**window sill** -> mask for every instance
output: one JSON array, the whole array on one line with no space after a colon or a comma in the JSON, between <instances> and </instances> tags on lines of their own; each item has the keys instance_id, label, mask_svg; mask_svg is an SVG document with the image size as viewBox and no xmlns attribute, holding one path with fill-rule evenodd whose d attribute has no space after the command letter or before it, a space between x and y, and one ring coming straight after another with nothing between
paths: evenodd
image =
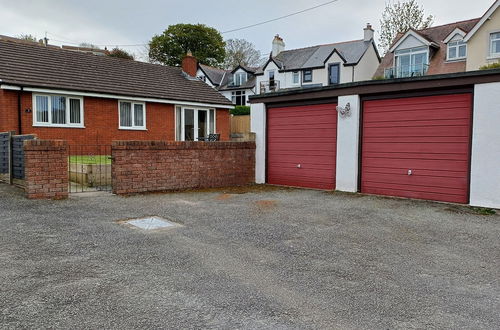
<instances>
[{"instance_id":1,"label":"window sill","mask_svg":"<svg viewBox=\"0 0 500 330\"><path fill-rule=\"evenodd\" d=\"M486 58L488 60L496 60L500 59L500 54L496 54L498 55L491 55Z\"/></svg>"},{"instance_id":2,"label":"window sill","mask_svg":"<svg viewBox=\"0 0 500 330\"><path fill-rule=\"evenodd\" d=\"M74 126L66 125L48 124L41 124L38 123L31 126L36 127L55 128L62 128L81 129L85 129L85 126Z\"/></svg>"},{"instance_id":3,"label":"window sill","mask_svg":"<svg viewBox=\"0 0 500 330\"><path fill-rule=\"evenodd\" d=\"M448 63L457 62L462 62L466 61L466 57L462 57L464 58L448 59L446 59L447 64Z\"/></svg>"},{"instance_id":4,"label":"window sill","mask_svg":"<svg viewBox=\"0 0 500 330\"><path fill-rule=\"evenodd\" d=\"M147 131L147 129L145 128L140 128L124 127L119 127L119 130L124 130L139 131Z\"/></svg>"}]
</instances>

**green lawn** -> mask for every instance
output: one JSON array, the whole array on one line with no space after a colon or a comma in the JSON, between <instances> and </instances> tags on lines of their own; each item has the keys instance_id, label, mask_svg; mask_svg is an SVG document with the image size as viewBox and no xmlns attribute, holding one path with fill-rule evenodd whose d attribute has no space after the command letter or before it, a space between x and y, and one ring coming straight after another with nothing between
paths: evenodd
<instances>
[{"instance_id":1,"label":"green lawn","mask_svg":"<svg viewBox=\"0 0 500 330\"><path fill-rule=\"evenodd\" d=\"M74 155L69 157L69 162L71 163L75 163L89 165L110 165L111 161L110 156L106 155L98 155L94 156L84 155Z\"/></svg>"}]
</instances>

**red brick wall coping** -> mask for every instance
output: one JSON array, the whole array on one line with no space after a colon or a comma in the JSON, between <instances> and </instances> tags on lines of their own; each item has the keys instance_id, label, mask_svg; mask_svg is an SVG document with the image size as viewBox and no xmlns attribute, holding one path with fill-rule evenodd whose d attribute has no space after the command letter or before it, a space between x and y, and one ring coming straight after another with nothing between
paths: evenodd
<instances>
[{"instance_id":1,"label":"red brick wall coping","mask_svg":"<svg viewBox=\"0 0 500 330\"><path fill-rule=\"evenodd\" d=\"M116 150L181 150L185 149L196 150L229 149L255 149L255 142L198 142L188 141L184 142L160 141L113 141L112 148Z\"/></svg>"}]
</instances>

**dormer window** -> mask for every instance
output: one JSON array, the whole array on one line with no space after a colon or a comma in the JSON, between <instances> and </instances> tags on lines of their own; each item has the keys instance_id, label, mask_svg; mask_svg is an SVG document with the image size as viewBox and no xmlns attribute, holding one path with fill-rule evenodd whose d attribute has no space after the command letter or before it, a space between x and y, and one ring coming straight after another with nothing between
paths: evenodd
<instances>
[{"instance_id":1,"label":"dormer window","mask_svg":"<svg viewBox=\"0 0 500 330\"><path fill-rule=\"evenodd\" d=\"M234 75L234 85L236 86L240 86L247 82L247 73L245 72L240 72L235 74Z\"/></svg>"},{"instance_id":2,"label":"dormer window","mask_svg":"<svg viewBox=\"0 0 500 330\"><path fill-rule=\"evenodd\" d=\"M390 72L386 72L386 76L389 78L398 78L418 76L424 76L427 72L429 60L429 47L415 47L417 48L404 49L395 51L395 66Z\"/></svg>"},{"instance_id":3,"label":"dormer window","mask_svg":"<svg viewBox=\"0 0 500 330\"><path fill-rule=\"evenodd\" d=\"M466 58L467 52L467 47L466 43L462 40L457 40L459 41L450 41L448 44L447 56L447 60L457 60Z\"/></svg>"}]
</instances>

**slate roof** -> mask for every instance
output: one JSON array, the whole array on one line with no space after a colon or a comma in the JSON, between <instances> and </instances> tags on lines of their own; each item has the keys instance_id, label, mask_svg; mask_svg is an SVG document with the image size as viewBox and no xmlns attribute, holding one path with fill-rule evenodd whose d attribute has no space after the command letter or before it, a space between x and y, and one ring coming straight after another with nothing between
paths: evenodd
<instances>
[{"instance_id":1,"label":"slate roof","mask_svg":"<svg viewBox=\"0 0 500 330\"><path fill-rule=\"evenodd\" d=\"M202 64L199 64L200 68L205 72L209 79L215 86L219 86L224 78L226 77L223 77L232 71L228 70L225 70Z\"/></svg>"},{"instance_id":2,"label":"slate roof","mask_svg":"<svg viewBox=\"0 0 500 330\"><path fill-rule=\"evenodd\" d=\"M283 51L271 59L282 69L288 71L312 68L323 67L325 62L335 49L346 62L344 64L357 64L366 51L373 43L373 41L355 40L351 41L321 45L319 45L310 47ZM262 74L263 67L256 73L258 74Z\"/></svg>"},{"instance_id":3,"label":"slate roof","mask_svg":"<svg viewBox=\"0 0 500 330\"><path fill-rule=\"evenodd\" d=\"M429 68L427 74L441 74L465 71L465 61L450 61L446 61L446 56L447 46L443 42L457 27L466 33L467 33L479 22L480 18L470 19L472 20L461 21L420 30L414 30L414 32L429 41L439 46L431 55L431 59L429 63ZM383 76L386 68L393 67L394 53L388 52L383 58L374 76ZM406 33L399 33L394 40L391 47L397 43Z\"/></svg>"},{"instance_id":4,"label":"slate roof","mask_svg":"<svg viewBox=\"0 0 500 330\"><path fill-rule=\"evenodd\" d=\"M217 68L202 64L199 64L199 67L203 70L210 80L215 86L219 91L226 90L230 90L251 89L255 87L256 81L254 74L259 68L249 67L241 65L232 70L226 70ZM248 80L243 84L238 86L234 86L230 85L230 81L231 81L234 74L232 73L237 71L240 67L249 73Z\"/></svg>"},{"instance_id":5,"label":"slate roof","mask_svg":"<svg viewBox=\"0 0 500 330\"><path fill-rule=\"evenodd\" d=\"M100 56L34 44L16 42L0 39L0 78L3 84L9 84L30 87L71 90L76 91L114 94L126 97L136 97L153 98L223 105L232 105L229 101L219 93L203 82L197 79L189 79L180 68L140 62L104 56Z\"/></svg>"}]
</instances>

